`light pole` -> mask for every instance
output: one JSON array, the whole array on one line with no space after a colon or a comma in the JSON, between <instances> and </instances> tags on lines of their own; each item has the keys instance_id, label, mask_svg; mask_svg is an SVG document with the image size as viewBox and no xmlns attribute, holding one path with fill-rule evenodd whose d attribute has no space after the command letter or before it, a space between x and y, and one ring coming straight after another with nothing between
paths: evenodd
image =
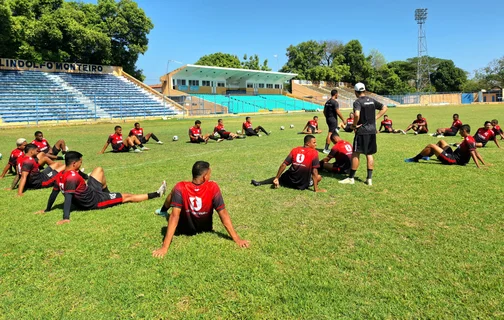
<instances>
[{"instance_id":1,"label":"light pole","mask_svg":"<svg viewBox=\"0 0 504 320\"><path fill-rule=\"evenodd\" d=\"M277 71L276 69L277 73L279 71L278 56L277 54L273 55L275 59L276 57L276 61Z\"/></svg>"},{"instance_id":2,"label":"light pole","mask_svg":"<svg viewBox=\"0 0 504 320\"><path fill-rule=\"evenodd\" d=\"M170 62L178 63L179 64L183 65L183 63L172 59L168 59L170 60L167 60L166 74L168 87L168 98L170 95L170 88L172 85L168 75L169 66Z\"/></svg>"}]
</instances>

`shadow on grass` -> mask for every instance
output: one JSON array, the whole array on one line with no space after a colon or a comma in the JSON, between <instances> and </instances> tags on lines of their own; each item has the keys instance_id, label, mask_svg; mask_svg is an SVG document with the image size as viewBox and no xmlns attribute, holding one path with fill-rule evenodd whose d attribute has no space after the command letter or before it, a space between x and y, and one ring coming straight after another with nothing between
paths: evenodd
<instances>
[{"instance_id":1,"label":"shadow on grass","mask_svg":"<svg viewBox=\"0 0 504 320\"><path fill-rule=\"evenodd\" d=\"M232 240L232 238L227 234L223 233L219 231L208 231L204 233L210 233L215 234L219 237L228 240ZM165 227L162 227L160 233L163 239L165 238L167 231L167 226L163 226ZM176 236L194 236L200 234L198 233L192 234L188 234L176 232L175 235Z\"/></svg>"}]
</instances>

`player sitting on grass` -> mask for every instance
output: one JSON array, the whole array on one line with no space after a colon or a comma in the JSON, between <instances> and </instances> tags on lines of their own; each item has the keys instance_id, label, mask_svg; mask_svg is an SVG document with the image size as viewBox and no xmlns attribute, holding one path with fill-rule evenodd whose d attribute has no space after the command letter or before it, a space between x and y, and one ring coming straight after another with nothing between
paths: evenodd
<instances>
[{"instance_id":1,"label":"player sitting on grass","mask_svg":"<svg viewBox=\"0 0 504 320\"><path fill-rule=\"evenodd\" d=\"M130 130L129 134L130 138L132 136L136 136L141 143L142 144L146 144L150 139L151 138L157 142L159 144L163 144L163 142L158 139L154 133L149 133L144 136L144 133L143 128L141 128L139 123L137 121L134 125L134 128Z\"/></svg>"},{"instance_id":2,"label":"player sitting on grass","mask_svg":"<svg viewBox=\"0 0 504 320\"><path fill-rule=\"evenodd\" d=\"M142 150L150 150L143 146L136 136L130 136L123 140L122 130L122 126L115 126L114 128L115 132L109 136L107 142L99 153L99 154L103 154L109 145L110 143L112 146L112 152L116 153L129 152L131 148L136 152L142 152ZM137 148L137 144L141 149L141 150Z\"/></svg>"},{"instance_id":3,"label":"player sitting on grass","mask_svg":"<svg viewBox=\"0 0 504 320\"><path fill-rule=\"evenodd\" d=\"M189 132L188 132L191 144L192 143L198 143L198 144L202 142L207 143L211 135L207 134L202 135L201 125L201 121L196 119L194 127L189 128Z\"/></svg>"},{"instance_id":4,"label":"player sitting on grass","mask_svg":"<svg viewBox=\"0 0 504 320\"><path fill-rule=\"evenodd\" d=\"M501 137L501 141L502 140L504 139L504 135L503 131L499 125L498 126L498 121L497 119L493 119L491 122L491 123L493 127L494 134Z\"/></svg>"},{"instance_id":5,"label":"player sitting on grass","mask_svg":"<svg viewBox=\"0 0 504 320\"><path fill-rule=\"evenodd\" d=\"M318 134L322 133L322 130L319 130L318 123L318 116L314 116L312 120L309 120L303 129L301 133L304 134Z\"/></svg>"},{"instance_id":6,"label":"player sitting on grass","mask_svg":"<svg viewBox=\"0 0 504 320\"><path fill-rule=\"evenodd\" d=\"M293 148L279 168L276 176L262 181L250 180L255 187L267 184L273 184L275 188L282 186L295 189L304 190L311 186L313 184L315 192L325 192L327 190L319 189L318 185L322 178L318 173L318 169L320 166L317 149L315 149L317 145L316 138L312 135L306 135L304 138L304 146ZM289 169L284 174L284 170L290 165Z\"/></svg>"},{"instance_id":7,"label":"player sitting on grass","mask_svg":"<svg viewBox=\"0 0 504 320\"><path fill-rule=\"evenodd\" d=\"M434 134L431 135L435 137L452 136L456 136L458 131L462 125L462 123L459 119L459 115L457 114L453 114L453 122L450 128L438 128Z\"/></svg>"},{"instance_id":8,"label":"player sitting on grass","mask_svg":"<svg viewBox=\"0 0 504 320\"><path fill-rule=\"evenodd\" d=\"M244 133L248 136L260 136L259 131L261 131L267 135L268 135L272 132L267 132L262 126L258 126L254 129L251 122L251 117L247 116L245 122L243 122L242 127L243 133Z\"/></svg>"},{"instance_id":9,"label":"player sitting on grass","mask_svg":"<svg viewBox=\"0 0 504 320\"><path fill-rule=\"evenodd\" d=\"M431 156L436 155L442 164L449 165L457 164L458 165L466 165L472 158L479 169L480 167L478 160L485 166L483 159L476 149L476 143L474 139L470 134L470 125L462 125L460 128L460 134L464 139L456 150L452 150L448 143L441 139L437 144L428 144L416 157L405 159L405 162L419 162L420 159L429 160Z\"/></svg>"},{"instance_id":10,"label":"player sitting on grass","mask_svg":"<svg viewBox=\"0 0 504 320\"><path fill-rule=\"evenodd\" d=\"M329 154L325 158L321 160L321 164L324 169L328 171L340 174L345 173L349 173L351 166L351 159L353 151L352 145L348 142L340 138L338 134L332 134L331 139L334 145L331 150ZM329 161L334 158L335 159L335 163L329 163Z\"/></svg>"},{"instance_id":11,"label":"player sitting on grass","mask_svg":"<svg viewBox=\"0 0 504 320\"><path fill-rule=\"evenodd\" d=\"M166 192L166 184L164 181L160 187L156 192L145 194L131 194L111 193L108 189L104 171L101 167L95 168L89 176L87 184L79 171L82 164L82 154L75 151L69 151L65 158L65 170L57 175L53 186L53 190L49 198L46 210L37 213L50 211L60 190L63 194L65 199L63 209L63 219L56 224L60 225L70 222L70 214L72 205L81 210L102 209L129 202L140 202L160 197Z\"/></svg>"},{"instance_id":12,"label":"player sitting on grass","mask_svg":"<svg viewBox=\"0 0 504 320\"><path fill-rule=\"evenodd\" d=\"M11 152L8 163L6 165L1 175L0 174L0 179L4 178L8 171L12 174L16 174L17 172L17 159L20 157L24 156L24 149L27 143L25 138L20 138L16 140L16 142L17 148L11 151Z\"/></svg>"},{"instance_id":13,"label":"player sitting on grass","mask_svg":"<svg viewBox=\"0 0 504 320\"><path fill-rule=\"evenodd\" d=\"M481 147L485 147L487 143L489 140L493 140L499 149L501 147L500 146L492 126L491 121L485 121L484 126L485 127L478 128L477 132L476 133L473 137L475 139L476 143L476 147L481 148Z\"/></svg>"},{"instance_id":14,"label":"player sitting on grass","mask_svg":"<svg viewBox=\"0 0 504 320\"><path fill-rule=\"evenodd\" d=\"M427 119L423 118L421 114L417 114L417 118L409 125L403 133L406 134L406 132L412 129L413 129L415 135L428 133L428 128Z\"/></svg>"},{"instance_id":15,"label":"player sitting on grass","mask_svg":"<svg viewBox=\"0 0 504 320\"><path fill-rule=\"evenodd\" d=\"M59 157L57 156L61 150L64 155L68 149L63 139L57 141L52 148L49 143L44 137L42 131L37 131L34 133L35 139L31 143L36 145L39 149L40 152L45 152L46 156L53 160L60 160L64 158Z\"/></svg>"},{"instance_id":16,"label":"player sitting on grass","mask_svg":"<svg viewBox=\"0 0 504 320\"><path fill-rule=\"evenodd\" d=\"M392 120L388 118L388 115L384 115L383 117L383 121L381 121L381 124L379 129L378 132L385 133L401 133L405 134L405 132L401 130L397 130L393 129L392 124ZM384 128L383 132L382 129L382 128Z\"/></svg>"},{"instance_id":17,"label":"player sitting on grass","mask_svg":"<svg viewBox=\"0 0 504 320\"><path fill-rule=\"evenodd\" d=\"M339 125L341 129L345 131L346 132L350 132L348 133L355 131L350 127L353 125L354 121L354 113L350 111L349 118L346 119L346 123L341 122Z\"/></svg>"},{"instance_id":18,"label":"player sitting on grass","mask_svg":"<svg viewBox=\"0 0 504 320\"><path fill-rule=\"evenodd\" d=\"M229 214L225 206L220 189L217 183L210 181L211 173L211 169L209 163L204 161L197 161L192 168L192 181L183 181L176 184L169 195L161 208L155 213L166 215L169 208L172 207L171 215L169 215L166 235L163 242L162 247L152 252L154 257L163 257L167 252L175 234L193 235L203 232L209 232L213 231L213 210L217 211L220 219L229 235L239 247L246 248L249 246L249 242L240 238L233 227Z\"/></svg>"},{"instance_id":19,"label":"player sitting on grass","mask_svg":"<svg viewBox=\"0 0 504 320\"><path fill-rule=\"evenodd\" d=\"M37 156L39 153L37 145L33 144L26 144L24 149L25 155L17 159L17 174L12 184L11 189L15 188L19 181L18 196L23 196L23 192L27 189L38 189L52 187L56 174L64 169L64 165L61 163L54 162L42 152ZM49 165L41 172L39 168L45 165L45 164Z\"/></svg>"},{"instance_id":20,"label":"player sitting on grass","mask_svg":"<svg viewBox=\"0 0 504 320\"><path fill-rule=\"evenodd\" d=\"M224 124L222 119L218 119L218 123L214 128L214 136L219 136L221 139L218 140L218 142L222 141L222 139L232 140L236 138L241 139L245 138L245 136L243 135L239 135L232 132L226 131Z\"/></svg>"}]
</instances>

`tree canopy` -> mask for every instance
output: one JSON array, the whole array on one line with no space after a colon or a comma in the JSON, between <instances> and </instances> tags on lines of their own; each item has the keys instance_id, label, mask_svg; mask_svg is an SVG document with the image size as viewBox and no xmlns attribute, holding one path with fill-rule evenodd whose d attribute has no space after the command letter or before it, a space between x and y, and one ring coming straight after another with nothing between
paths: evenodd
<instances>
[{"instance_id":1,"label":"tree canopy","mask_svg":"<svg viewBox=\"0 0 504 320\"><path fill-rule=\"evenodd\" d=\"M136 63L140 54L144 54L149 46L147 36L153 27L151 20L147 17L142 9L132 0L98 0L97 5L93 4L77 2L67 2L63 0L0 0L0 56L39 61L77 62L93 64L114 65L122 66L124 70L139 79L143 79L142 70L136 69Z\"/></svg>"},{"instance_id":2,"label":"tree canopy","mask_svg":"<svg viewBox=\"0 0 504 320\"><path fill-rule=\"evenodd\" d=\"M258 54L256 54L249 56L245 54L242 61L235 55L224 53L219 52L203 56L194 64L198 65L211 66L219 67L245 69L254 70L271 71L271 68L268 67L268 61L266 58L261 65Z\"/></svg>"}]
</instances>

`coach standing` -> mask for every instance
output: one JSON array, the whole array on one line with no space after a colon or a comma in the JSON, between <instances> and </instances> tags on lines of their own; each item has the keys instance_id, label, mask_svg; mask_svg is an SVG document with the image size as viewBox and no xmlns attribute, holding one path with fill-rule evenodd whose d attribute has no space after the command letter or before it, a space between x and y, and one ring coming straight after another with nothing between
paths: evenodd
<instances>
[{"instance_id":1,"label":"coach standing","mask_svg":"<svg viewBox=\"0 0 504 320\"><path fill-rule=\"evenodd\" d=\"M366 154L367 164L367 177L365 183L368 185L372 185L372 176L374 164L373 154L377 153L376 136L376 120L382 117L387 112L388 108L379 102L365 95L365 84L358 82L354 88L357 99L353 105L353 109L355 117L351 128L355 130L355 135L353 145L352 164L349 177L338 182L344 184L354 184L354 180L355 174L359 166L359 158L361 153ZM375 110L380 110L376 116L375 114Z\"/></svg>"},{"instance_id":2,"label":"coach standing","mask_svg":"<svg viewBox=\"0 0 504 320\"><path fill-rule=\"evenodd\" d=\"M324 147L323 153L328 154L331 152L329 147L331 142L331 135L337 133L337 128L338 128L336 115L344 122L345 121L339 109L339 104L336 99L338 98L338 92L335 88L331 92L331 98L325 103L323 112L326 119L326 122L328 126L328 134L326 140L325 149Z\"/></svg>"}]
</instances>

